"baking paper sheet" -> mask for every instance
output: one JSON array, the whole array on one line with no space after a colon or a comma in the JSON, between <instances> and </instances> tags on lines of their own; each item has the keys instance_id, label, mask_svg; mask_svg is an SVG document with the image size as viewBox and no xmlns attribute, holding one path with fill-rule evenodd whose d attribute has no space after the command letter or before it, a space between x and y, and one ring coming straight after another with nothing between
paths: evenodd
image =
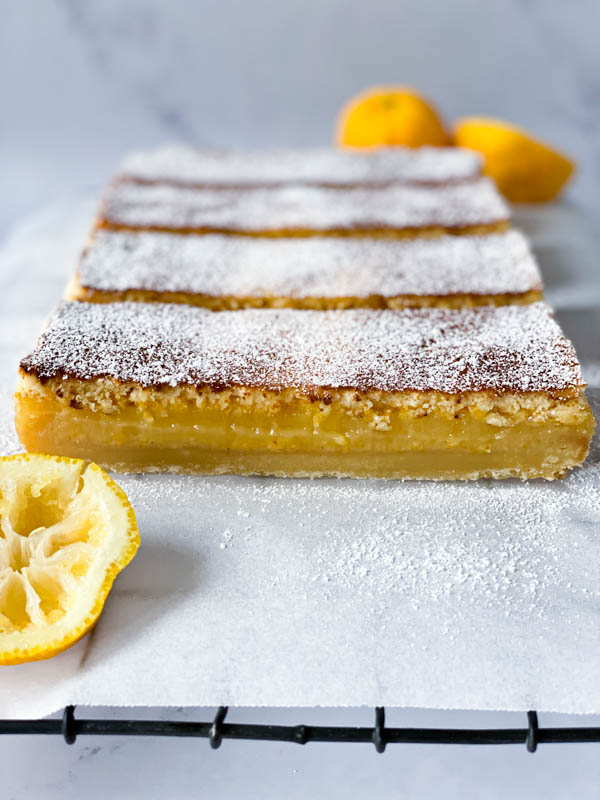
<instances>
[{"instance_id":1,"label":"baking paper sheet","mask_svg":"<svg viewBox=\"0 0 600 800\"><path fill-rule=\"evenodd\" d=\"M117 476L136 509L142 537L140 554L117 580L98 625L79 645L49 661L0 669L0 717L38 717L69 703L97 705L250 705L295 706L374 705L477 709L536 709L600 713L600 444L597 437L588 463L562 482L460 484L146 475ZM86 236L95 202L76 197L24 222L2 251L0 343L0 451L18 450L12 427L12 393L18 360L33 344L42 323L58 299ZM567 207L519 211L517 220L532 235L557 315L578 348L596 412L600 411L600 287L594 238L580 215Z\"/></svg>"}]
</instances>

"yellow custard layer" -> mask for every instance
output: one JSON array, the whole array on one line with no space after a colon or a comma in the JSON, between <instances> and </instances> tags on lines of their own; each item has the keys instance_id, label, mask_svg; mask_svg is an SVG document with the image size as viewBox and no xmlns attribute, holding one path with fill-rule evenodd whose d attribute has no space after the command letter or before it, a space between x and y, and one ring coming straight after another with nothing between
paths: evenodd
<instances>
[{"instance_id":1,"label":"yellow custard layer","mask_svg":"<svg viewBox=\"0 0 600 800\"><path fill-rule=\"evenodd\" d=\"M16 421L19 437L27 450L86 458L120 471L163 471L214 474L233 473L290 476L336 476L416 479L537 478L557 479L585 459L595 424L583 392L575 389L556 397L544 392L494 394L485 390L454 395L437 392L392 392L319 389L313 397L296 389L277 391L236 386L221 391L188 386L147 388L106 378L90 381L52 378L44 382L22 372L16 395Z\"/></svg>"}]
</instances>

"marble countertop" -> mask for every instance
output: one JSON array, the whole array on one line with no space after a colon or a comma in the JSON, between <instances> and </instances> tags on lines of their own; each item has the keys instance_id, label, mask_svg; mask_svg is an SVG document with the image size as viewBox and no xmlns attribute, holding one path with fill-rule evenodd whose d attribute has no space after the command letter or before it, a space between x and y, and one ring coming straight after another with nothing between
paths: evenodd
<instances>
[{"instance_id":1,"label":"marble countertop","mask_svg":"<svg viewBox=\"0 0 600 800\"><path fill-rule=\"evenodd\" d=\"M290 0L276 7L268 0L247 4L231 0L193 4L179 0L166 4L160 0L48 0L40 6L31 2L7 4L3 20L0 60L6 80L2 88L2 128L0 146L4 192L0 195L0 237L19 217L63 195L104 184L124 152L176 140L200 144L244 147L323 144L332 140L336 113L346 99L369 85L400 83L415 86L437 104L449 124L460 115L495 115L524 126L573 156L581 167L570 194L594 210L600 173L600 81L596 49L600 10L595 0L579 0L576 13L566 4L505 0L483 4L472 0L443 3L433 0L397 4L376 0L366 5L358 0Z\"/></svg>"},{"instance_id":2,"label":"marble countertop","mask_svg":"<svg viewBox=\"0 0 600 800\"><path fill-rule=\"evenodd\" d=\"M209 796L214 800L285 797L289 800L347 800L351 798L482 798L533 798L537 800L563 800L567 797L595 798L600 777L598 745L541 745L533 756L522 746L458 746L392 745L380 756L372 745L294 744L224 741L216 752L205 739L173 739L109 737L82 737L71 747L59 737L8 737L2 738L3 796L12 800L62 800L66 798L172 800ZM227 718L240 722L267 722L279 724L373 725L373 709L231 709ZM388 710L386 720L389 725L436 727L524 727L526 714L397 710ZM213 718L216 709L79 709L79 716L206 721ZM577 718L548 714L540 716L540 725L600 724L600 717Z\"/></svg>"}]
</instances>

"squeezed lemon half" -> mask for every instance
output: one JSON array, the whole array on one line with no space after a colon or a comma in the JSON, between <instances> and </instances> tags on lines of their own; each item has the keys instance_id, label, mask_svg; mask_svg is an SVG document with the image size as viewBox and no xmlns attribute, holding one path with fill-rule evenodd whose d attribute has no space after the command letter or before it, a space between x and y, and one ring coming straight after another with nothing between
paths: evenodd
<instances>
[{"instance_id":1,"label":"squeezed lemon half","mask_svg":"<svg viewBox=\"0 0 600 800\"><path fill-rule=\"evenodd\" d=\"M88 464L82 460L45 455L25 454L0 458L0 664L13 664L48 658L72 645L92 627L99 616L116 575L131 561L139 546L139 534L134 512L125 494L112 478L95 464Z\"/></svg>"},{"instance_id":2,"label":"squeezed lemon half","mask_svg":"<svg viewBox=\"0 0 600 800\"><path fill-rule=\"evenodd\" d=\"M494 179L499 189L510 202L549 202L558 195L575 170L575 163L566 156L514 125L494 118L467 117L458 120L455 125L454 136L457 145L479 151L485 160L484 172Z\"/></svg>"}]
</instances>

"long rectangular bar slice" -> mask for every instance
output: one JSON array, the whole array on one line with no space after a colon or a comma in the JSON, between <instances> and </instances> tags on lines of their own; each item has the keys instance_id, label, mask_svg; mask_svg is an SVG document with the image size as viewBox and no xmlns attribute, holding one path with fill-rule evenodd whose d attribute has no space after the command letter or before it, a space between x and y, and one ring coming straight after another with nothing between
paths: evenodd
<instances>
[{"instance_id":1,"label":"long rectangular bar slice","mask_svg":"<svg viewBox=\"0 0 600 800\"><path fill-rule=\"evenodd\" d=\"M216 313L184 305L128 303L94 304L73 302L62 304L32 353L22 360L16 396L16 426L27 450L87 458L118 470L318 476L323 475L425 479L526 478L558 478L585 459L594 425L575 353L544 304L456 309L358 310L339 311L255 310Z\"/></svg>"},{"instance_id":2,"label":"long rectangular bar slice","mask_svg":"<svg viewBox=\"0 0 600 800\"><path fill-rule=\"evenodd\" d=\"M325 148L283 149L248 151L233 151L214 149L196 149L180 145L133 153L120 165L119 176L124 179L145 182L161 182L192 186L216 186L241 187L297 183L327 186L386 185L397 183L431 184L448 183L476 178L482 171L481 155L469 150L452 147L391 148L347 149Z\"/></svg>"},{"instance_id":3,"label":"long rectangular bar slice","mask_svg":"<svg viewBox=\"0 0 600 800\"><path fill-rule=\"evenodd\" d=\"M291 239L168 234L144 231L120 231L98 230L83 254L74 280L68 290L67 298L95 302L130 301L186 303L218 310L257 307L280 307L326 309L364 307L389 308L526 303L541 299L542 279L525 236L516 230L484 236L447 236L401 240L352 238L319 238Z\"/></svg>"},{"instance_id":4,"label":"long rectangular bar slice","mask_svg":"<svg viewBox=\"0 0 600 800\"><path fill-rule=\"evenodd\" d=\"M104 200L98 223L100 227L206 233L223 233L247 235L291 236L332 235L406 237L425 234L490 232L503 230L508 226L509 210L489 178L478 178L468 182L432 187L406 185L380 188L331 188L293 185L269 188L232 189L228 188L209 189L187 188L166 184L147 184L119 181L110 186Z\"/></svg>"}]
</instances>

